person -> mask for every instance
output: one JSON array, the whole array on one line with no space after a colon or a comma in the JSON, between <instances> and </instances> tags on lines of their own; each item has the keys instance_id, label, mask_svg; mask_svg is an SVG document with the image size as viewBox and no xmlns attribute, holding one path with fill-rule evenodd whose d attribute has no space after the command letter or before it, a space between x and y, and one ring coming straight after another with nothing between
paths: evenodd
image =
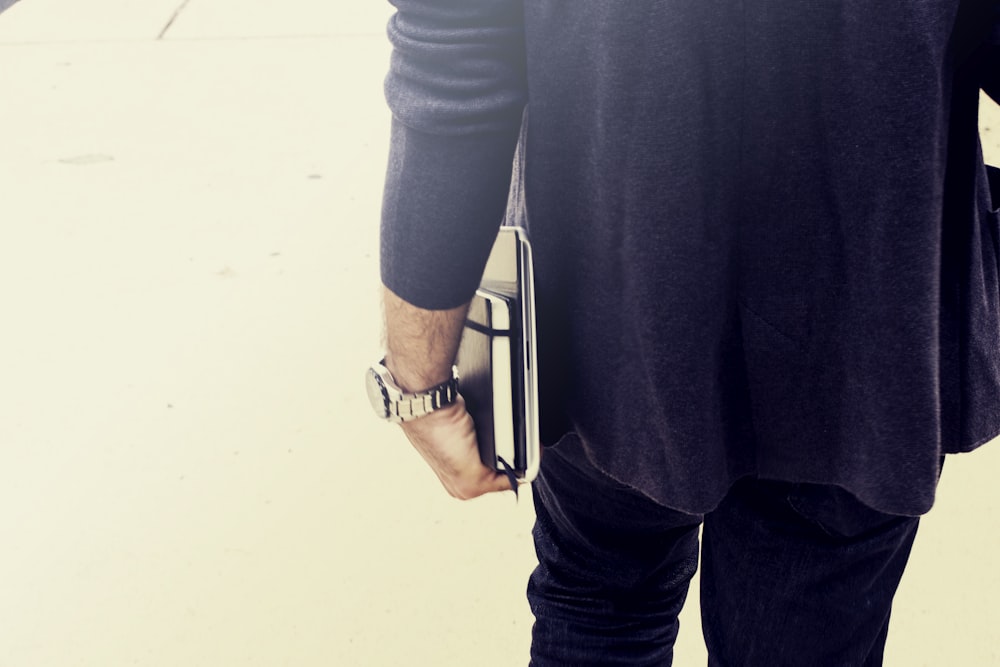
<instances>
[{"instance_id":1,"label":"person","mask_svg":"<svg viewBox=\"0 0 1000 667\"><path fill-rule=\"evenodd\" d=\"M980 88L1000 100L1000 4L990 0L913 0L882 4L850 0L813 3L735 1L396 0L388 32L394 48L385 91L394 116L380 232L387 350L379 370L399 391L431 396L401 427L449 492L461 499L510 488L506 478L479 463L474 431L451 372L467 306L501 221L527 227L535 257L542 465L533 489L538 566L529 580L533 665L670 665L680 612L701 551L702 622L710 665L881 665L891 607L921 516L931 508L945 454L971 451L1000 433L1000 198L981 157L977 120Z\"/></svg>"}]
</instances>

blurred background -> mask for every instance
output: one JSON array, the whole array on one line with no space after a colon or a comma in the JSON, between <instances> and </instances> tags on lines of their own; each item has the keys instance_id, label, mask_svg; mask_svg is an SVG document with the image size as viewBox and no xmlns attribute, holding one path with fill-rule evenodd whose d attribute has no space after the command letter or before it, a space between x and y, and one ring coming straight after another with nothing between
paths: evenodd
<instances>
[{"instance_id":1,"label":"blurred background","mask_svg":"<svg viewBox=\"0 0 1000 667\"><path fill-rule=\"evenodd\" d=\"M523 591L533 564L531 495L484 498L467 504L451 500L396 430L370 417L362 373L379 352L377 226L389 120L380 88L389 55L383 29L392 7L376 0L347 4L316 0L89 0L24 0L0 15L0 305L0 667L295 665L382 665L499 666L527 664L531 619ZM886 665L1000 665L996 641L1000 509L994 489L1000 446L947 462L937 506L924 522L896 603ZM678 666L705 664L694 585L675 656ZM992 161L1000 164L1000 113L991 104L983 114L983 136Z\"/></svg>"}]
</instances>

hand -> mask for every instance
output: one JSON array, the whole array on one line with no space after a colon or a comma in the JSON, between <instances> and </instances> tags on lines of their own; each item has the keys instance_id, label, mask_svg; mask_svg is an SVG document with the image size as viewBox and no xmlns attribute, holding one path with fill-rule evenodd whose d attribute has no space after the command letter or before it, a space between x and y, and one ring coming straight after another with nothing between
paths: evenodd
<instances>
[{"instance_id":1,"label":"hand","mask_svg":"<svg viewBox=\"0 0 1000 667\"><path fill-rule=\"evenodd\" d=\"M473 419L467 410L464 400L460 396L455 403L425 416L401 424L406 436L432 469L450 495L458 499L467 500L492 492L511 490L510 482L506 476L488 468L482 463L479 455Z\"/></svg>"}]
</instances>

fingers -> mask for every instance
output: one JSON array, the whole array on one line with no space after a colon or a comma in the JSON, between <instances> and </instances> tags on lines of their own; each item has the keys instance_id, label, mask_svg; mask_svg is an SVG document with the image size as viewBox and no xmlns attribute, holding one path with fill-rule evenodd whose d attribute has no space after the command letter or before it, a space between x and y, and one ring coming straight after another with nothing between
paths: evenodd
<instances>
[{"instance_id":1,"label":"fingers","mask_svg":"<svg viewBox=\"0 0 1000 667\"><path fill-rule=\"evenodd\" d=\"M474 449L474 457L464 458L453 465L443 464L439 461L436 467L432 462L432 467L446 490L452 497L462 500L469 500L490 493L508 491L512 490L511 484L507 476L490 469L481 463L478 453L478 449Z\"/></svg>"},{"instance_id":2,"label":"fingers","mask_svg":"<svg viewBox=\"0 0 1000 667\"><path fill-rule=\"evenodd\" d=\"M510 482L506 476L489 470L483 466L483 470L488 474L482 478L470 482L464 479L449 479L439 478L451 497L461 500L469 500L490 493L508 491L512 490Z\"/></svg>"},{"instance_id":3,"label":"fingers","mask_svg":"<svg viewBox=\"0 0 1000 667\"><path fill-rule=\"evenodd\" d=\"M480 460L473 421L460 398L455 404L426 416L403 424L404 433L435 473L443 486L452 497L467 500L491 493L511 490L511 485L506 476L488 468Z\"/></svg>"}]
</instances>

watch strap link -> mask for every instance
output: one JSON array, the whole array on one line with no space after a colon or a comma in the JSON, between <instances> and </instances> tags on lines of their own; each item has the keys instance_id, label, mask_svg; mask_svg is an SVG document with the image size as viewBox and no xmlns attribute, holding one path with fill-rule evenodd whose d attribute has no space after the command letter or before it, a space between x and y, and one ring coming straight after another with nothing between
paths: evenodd
<instances>
[{"instance_id":1,"label":"watch strap link","mask_svg":"<svg viewBox=\"0 0 1000 667\"><path fill-rule=\"evenodd\" d=\"M398 401L393 401L390 405L390 411L389 420L403 422L424 416L436 410L455 402L458 395L458 379L454 377L439 385L415 394L403 394Z\"/></svg>"}]
</instances>

